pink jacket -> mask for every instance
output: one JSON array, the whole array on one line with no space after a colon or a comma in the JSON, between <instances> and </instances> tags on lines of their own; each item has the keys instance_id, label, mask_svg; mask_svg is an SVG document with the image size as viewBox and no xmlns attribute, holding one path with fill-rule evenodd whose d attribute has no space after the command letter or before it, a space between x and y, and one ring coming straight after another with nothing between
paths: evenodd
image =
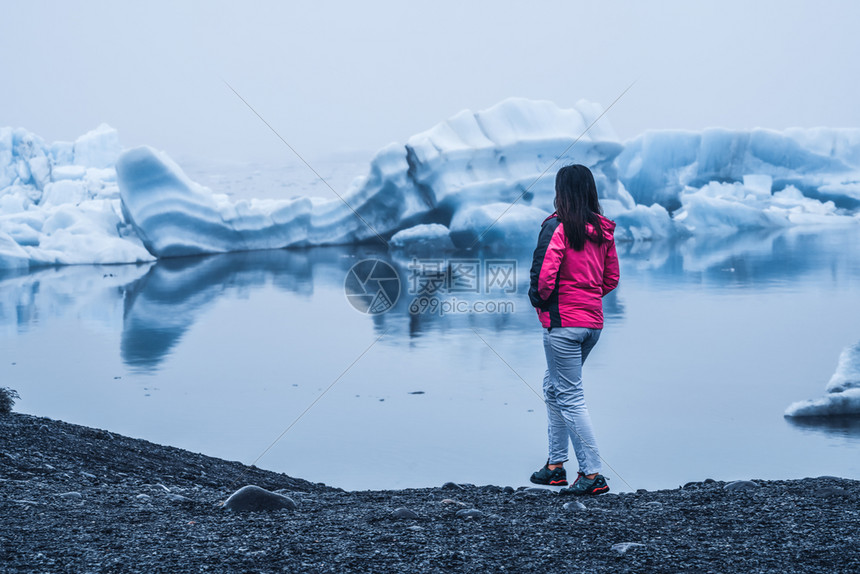
<instances>
[{"instance_id":1,"label":"pink jacket","mask_svg":"<svg viewBox=\"0 0 860 574\"><path fill-rule=\"evenodd\" d=\"M560 327L584 327L598 329L603 328L602 297L617 287L619 279L619 264L613 235L616 223L600 216L601 230L606 241L600 246L588 239L582 251L576 251L567 245L563 226L555 213L543 222L531 269L529 296L531 303L536 309L541 323L545 328ZM588 234L596 233L591 225L587 225Z\"/></svg>"}]
</instances>

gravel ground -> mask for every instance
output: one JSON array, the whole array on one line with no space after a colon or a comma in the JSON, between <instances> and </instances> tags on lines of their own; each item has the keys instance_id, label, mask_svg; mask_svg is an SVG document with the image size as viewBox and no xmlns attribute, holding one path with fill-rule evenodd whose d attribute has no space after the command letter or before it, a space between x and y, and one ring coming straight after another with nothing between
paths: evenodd
<instances>
[{"instance_id":1,"label":"gravel ground","mask_svg":"<svg viewBox=\"0 0 860 574\"><path fill-rule=\"evenodd\" d=\"M0 572L439 572L557 572L562 570L608 572L860 572L860 482L830 477L798 480L727 483L706 480L673 490L604 495L580 500L548 490L448 484L436 488L350 492L223 460L54 420L13 413L0 416ZM249 483L284 494L297 503L298 509L237 513L220 506L236 489Z\"/></svg>"}]
</instances>

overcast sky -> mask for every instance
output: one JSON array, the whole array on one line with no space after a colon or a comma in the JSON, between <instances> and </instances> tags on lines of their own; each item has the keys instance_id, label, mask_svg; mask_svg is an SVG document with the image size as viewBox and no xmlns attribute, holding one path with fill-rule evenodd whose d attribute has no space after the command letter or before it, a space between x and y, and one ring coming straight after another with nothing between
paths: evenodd
<instances>
[{"instance_id":1,"label":"overcast sky","mask_svg":"<svg viewBox=\"0 0 860 574\"><path fill-rule=\"evenodd\" d=\"M601 2L516 2L512 1L344 2L30 2L3 0L0 52L4 77L0 85L0 125L23 126L48 140L70 140L105 121L118 129L124 146L150 144L178 158L189 156L271 162L290 153L223 83L227 81L300 152L311 158L349 150L373 151L392 141L402 141L465 108L480 110L510 96L552 100L564 108L583 98L608 106L634 79L638 83L610 110L609 119L623 140L646 130L667 128L860 126L858 58L860 54L860 2Z\"/></svg>"}]
</instances>

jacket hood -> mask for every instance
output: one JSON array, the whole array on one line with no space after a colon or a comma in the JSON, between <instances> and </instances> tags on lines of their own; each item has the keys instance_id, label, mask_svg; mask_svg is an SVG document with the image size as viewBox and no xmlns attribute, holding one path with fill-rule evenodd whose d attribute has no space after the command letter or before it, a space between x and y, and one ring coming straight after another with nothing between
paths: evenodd
<instances>
[{"instance_id":1,"label":"jacket hood","mask_svg":"<svg viewBox=\"0 0 860 574\"><path fill-rule=\"evenodd\" d=\"M606 240L612 240L616 226L615 222L604 217L599 215L599 218L601 226L601 230L603 235ZM586 224L586 232L590 235L595 235L595 230L591 224Z\"/></svg>"},{"instance_id":2,"label":"jacket hood","mask_svg":"<svg viewBox=\"0 0 860 574\"><path fill-rule=\"evenodd\" d=\"M616 223L609 219L599 215L602 230L606 239L613 239L614 231L616 227Z\"/></svg>"},{"instance_id":3,"label":"jacket hood","mask_svg":"<svg viewBox=\"0 0 860 574\"><path fill-rule=\"evenodd\" d=\"M616 227L616 223L613 221L601 215L598 215L601 226L601 230L606 240L612 240L614 235L614 231ZM595 232L593 226L590 224L586 224L586 232L592 236ZM544 220L542 224L558 216L557 212L554 212Z\"/></svg>"}]
</instances>

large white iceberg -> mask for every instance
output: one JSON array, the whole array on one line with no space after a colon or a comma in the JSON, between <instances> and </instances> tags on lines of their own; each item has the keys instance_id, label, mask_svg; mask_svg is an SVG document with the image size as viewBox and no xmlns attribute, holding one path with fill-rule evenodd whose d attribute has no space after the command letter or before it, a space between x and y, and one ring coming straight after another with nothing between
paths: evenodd
<instances>
[{"instance_id":1,"label":"large white iceberg","mask_svg":"<svg viewBox=\"0 0 860 574\"><path fill-rule=\"evenodd\" d=\"M0 269L60 264L140 262L165 257L247 250L376 242L400 248L409 243L442 249L533 243L541 220L553 210L554 174L561 165L580 162L592 168L606 214L618 222L616 237L621 241L638 241L689 235L726 235L742 229L769 229L793 226L852 224L860 223L860 130L840 129L728 131L722 130L649 132L622 144L597 105L583 101L566 110L550 102L513 98L479 112L464 111L401 144L389 144L373 158L366 174L355 179L342 196L326 199L299 197L286 200L235 200L193 182L166 154L145 146L122 152L116 131L105 124L72 142L46 143L22 129L0 128Z\"/></svg>"},{"instance_id":2,"label":"large white iceberg","mask_svg":"<svg viewBox=\"0 0 860 574\"><path fill-rule=\"evenodd\" d=\"M518 200L550 212L554 195L554 176L557 168L570 163L581 163L591 168L604 197L618 200L632 208L633 200L619 184L614 163L623 146L606 120L594 123L603 111L598 105L580 100L573 109L565 110L547 101L532 101L514 98L506 100L487 110L474 113L467 110L428 130L411 137L405 146L411 175L416 186L422 189L432 205L446 212L455 212L465 207L496 202L511 203Z\"/></svg>"},{"instance_id":3,"label":"large white iceberg","mask_svg":"<svg viewBox=\"0 0 860 574\"><path fill-rule=\"evenodd\" d=\"M591 166L604 194L628 208L635 204L615 177L614 159L623 148L607 124L585 129L602 113L600 107L581 101L574 110L563 110L551 103L510 99L477 114L466 110L427 131L411 137L405 145L392 144L380 151L371 163L368 176L357 178L343 196L313 203L308 199L232 203L226 196L214 194L190 181L166 155L149 148L137 148L121 155L117 167L124 212L149 251L158 257L239 250L377 241L383 242L403 229L434 223L451 227L451 239L458 248L471 247L479 238L484 242L520 234L528 224L530 240L552 207L554 179L553 164L577 162Z\"/></svg>"},{"instance_id":4,"label":"large white iceberg","mask_svg":"<svg viewBox=\"0 0 860 574\"><path fill-rule=\"evenodd\" d=\"M788 417L810 417L833 416L860 415L860 341L858 343L843 350L839 358L836 370L827 385L825 395L817 399L796 402L789 406L784 415Z\"/></svg>"}]
</instances>

